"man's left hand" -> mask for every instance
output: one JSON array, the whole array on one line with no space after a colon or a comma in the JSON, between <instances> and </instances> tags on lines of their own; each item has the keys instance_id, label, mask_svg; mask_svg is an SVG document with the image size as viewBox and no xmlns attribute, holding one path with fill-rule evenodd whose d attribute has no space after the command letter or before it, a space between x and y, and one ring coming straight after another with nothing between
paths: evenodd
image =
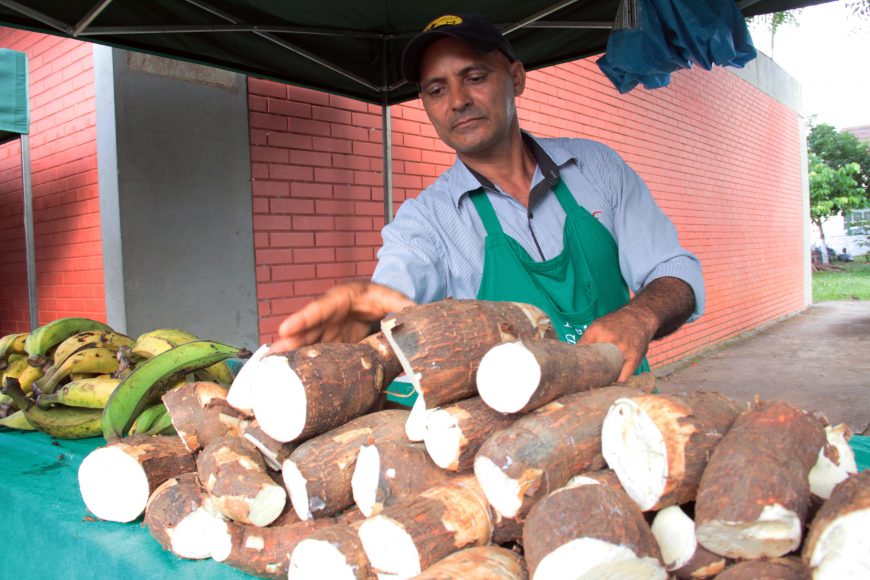
<instances>
[{"instance_id":1,"label":"man's left hand","mask_svg":"<svg viewBox=\"0 0 870 580\"><path fill-rule=\"evenodd\" d=\"M616 345L620 350L623 356L624 364L617 381L624 382L629 378L640 364L647 352L649 345L658 327L658 322L655 316L638 308L634 308L629 304L592 322L584 332L578 344L590 344L606 342Z\"/></svg>"}]
</instances>

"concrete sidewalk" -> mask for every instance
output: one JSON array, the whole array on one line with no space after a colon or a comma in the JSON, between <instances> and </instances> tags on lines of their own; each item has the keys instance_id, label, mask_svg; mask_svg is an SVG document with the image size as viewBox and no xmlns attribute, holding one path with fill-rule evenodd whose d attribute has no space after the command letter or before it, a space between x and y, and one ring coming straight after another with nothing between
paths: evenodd
<instances>
[{"instance_id":1,"label":"concrete sidewalk","mask_svg":"<svg viewBox=\"0 0 870 580\"><path fill-rule=\"evenodd\" d=\"M751 401L757 393L765 400L781 399L807 410L823 412L832 424L847 423L856 434L870 434L870 301L821 302L790 318L772 325L748 337L739 338L720 348L698 357L657 370L659 392L668 393L699 390L718 391L737 400Z\"/></svg>"}]
</instances>

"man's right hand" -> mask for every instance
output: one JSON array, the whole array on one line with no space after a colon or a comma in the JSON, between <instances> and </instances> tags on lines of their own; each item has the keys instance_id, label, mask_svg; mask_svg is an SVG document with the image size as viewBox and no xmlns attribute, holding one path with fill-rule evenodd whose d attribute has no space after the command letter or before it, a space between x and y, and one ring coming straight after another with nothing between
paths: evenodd
<instances>
[{"instance_id":1,"label":"man's right hand","mask_svg":"<svg viewBox=\"0 0 870 580\"><path fill-rule=\"evenodd\" d=\"M269 352L284 352L312 344L323 342L356 342L366 337L369 333L373 324L392 312L396 312L415 303L395 289L370 282L349 282L333 288L284 320L279 328L279 340L272 344Z\"/></svg>"}]
</instances>

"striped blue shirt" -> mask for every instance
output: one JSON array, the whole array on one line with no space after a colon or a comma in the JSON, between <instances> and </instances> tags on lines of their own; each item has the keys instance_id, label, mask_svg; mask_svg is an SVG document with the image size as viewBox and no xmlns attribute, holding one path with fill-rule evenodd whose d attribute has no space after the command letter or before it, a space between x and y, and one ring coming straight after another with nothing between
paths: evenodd
<instances>
[{"instance_id":1,"label":"striped blue shirt","mask_svg":"<svg viewBox=\"0 0 870 580\"><path fill-rule=\"evenodd\" d=\"M481 187L481 183L458 158L455 163L417 197L403 202L393 221L382 230L383 242L372 281L397 289L420 304L447 298L476 298L482 277L486 231L468 194ZM600 143L582 139L534 139L556 165L561 177L579 204L599 220L613 236L618 245L620 269L630 289L635 293L656 278L668 276L683 279L693 288L697 307L690 320L696 319L704 311L705 295L700 261L680 246L674 225L657 206L646 185L615 151ZM513 238L536 260L542 260L535 239L547 260L562 253L565 213L551 190L532 206L532 219L528 218L527 209L514 198L493 185L485 189L505 233ZM539 165L532 180L532 189L544 178Z\"/></svg>"}]
</instances>

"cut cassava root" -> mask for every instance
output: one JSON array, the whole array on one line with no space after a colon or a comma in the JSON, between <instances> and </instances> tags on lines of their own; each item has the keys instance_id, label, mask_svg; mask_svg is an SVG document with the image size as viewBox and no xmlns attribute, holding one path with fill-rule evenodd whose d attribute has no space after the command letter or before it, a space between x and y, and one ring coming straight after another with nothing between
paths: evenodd
<instances>
[{"instance_id":1,"label":"cut cassava root","mask_svg":"<svg viewBox=\"0 0 870 580\"><path fill-rule=\"evenodd\" d=\"M572 477L585 471L600 469L605 465L601 450L601 427L603 419L611 404L619 398L638 396L641 391L623 387L606 387L590 391L564 396L520 418L510 427L497 432L490 436L479 450L474 463L474 471L491 505L504 517L522 519L536 501L567 482Z\"/></svg>"},{"instance_id":2,"label":"cut cassava root","mask_svg":"<svg viewBox=\"0 0 870 580\"><path fill-rule=\"evenodd\" d=\"M404 372L419 394L423 396L427 409L476 395L475 377L480 361L489 349L498 344L523 338L556 338L551 323L544 312L531 305L509 302L494 302L478 300L448 300L411 307L389 316L382 321L382 329L402 365Z\"/></svg>"},{"instance_id":3,"label":"cut cassava root","mask_svg":"<svg viewBox=\"0 0 870 580\"><path fill-rule=\"evenodd\" d=\"M380 513L384 508L412 497L434 485L445 483L454 475L440 468L432 462L423 445L402 441L385 441L380 443L376 442L361 447L355 465L351 482L354 501L361 513L367 517Z\"/></svg>"},{"instance_id":4,"label":"cut cassava root","mask_svg":"<svg viewBox=\"0 0 870 580\"><path fill-rule=\"evenodd\" d=\"M185 384L166 393L162 399L176 432L190 452L195 452L208 445L213 440L226 435L239 435L248 418L245 414L231 406L226 400L227 388L213 382L196 382Z\"/></svg>"},{"instance_id":5,"label":"cut cassava root","mask_svg":"<svg viewBox=\"0 0 870 580\"><path fill-rule=\"evenodd\" d=\"M148 436L142 435L130 437L110 443L93 451L84 458L78 470L78 480L81 493L88 510L100 519L118 522L131 522L142 514L151 494L164 482L181 474L195 471L196 465L194 458L177 436Z\"/></svg>"},{"instance_id":6,"label":"cut cassava root","mask_svg":"<svg viewBox=\"0 0 870 580\"><path fill-rule=\"evenodd\" d=\"M756 408L741 414L713 452L699 484L695 508L696 533L699 542L710 551L730 558L745 559L783 556L799 547L810 500L808 475L826 441L823 426L817 418L786 403L777 401L757 404Z\"/></svg>"},{"instance_id":7,"label":"cut cassava root","mask_svg":"<svg viewBox=\"0 0 870 580\"><path fill-rule=\"evenodd\" d=\"M564 395L609 385L617 379L623 365L623 358L620 350L614 345L607 343L587 345L574 345L555 340L518 340L497 345L490 349L481 360L476 376L477 390L487 405L502 413L520 413L530 411Z\"/></svg>"},{"instance_id":8,"label":"cut cassava root","mask_svg":"<svg viewBox=\"0 0 870 580\"><path fill-rule=\"evenodd\" d=\"M713 553L697 543L694 521L677 505L672 505L658 511L652 524L651 529L658 543L666 569L679 579L710 578L724 570L728 560L722 556Z\"/></svg>"},{"instance_id":9,"label":"cut cassava root","mask_svg":"<svg viewBox=\"0 0 870 580\"><path fill-rule=\"evenodd\" d=\"M513 551L493 545L468 548L455 553L437 562L415 577L415 580L449 580L453 579L472 580L524 580L527 576L523 558Z\"/></svg>"},{"instance_id":10,"label":"cut cassava root","mask_svg":"<svg viewBox=\"0 0 870 580\"><path fill-rule=\"evenodd\" d=\"M518 419L517 415L500 413L491 408L479 397L473 397L446 407L432 410L427 417L424 441L426 449L435 464L444 469L459 472L472 468L476 453L490 435L499 430L508 427Z\"/></svg>"},{"instance_id":11,"label":"cut cassava root","mask_svg":"<svg viewBox=\"0 0 870 580\"><path fill-rule=\"evenodd\" d=\"M814 578L819 580L851 578L866 578L870 572L870 502L870 470L865 470L859 473L853 474L837 485L810 525L802 555L805 563L811 567Z\"/></svg>"},{"instance_id":12,"label":"cut cassava root","mask_svg":"<svg viewBox=\"0 0 870 580\"><path fill-rule=\"evenodd\" d=\"M810 580L810 573L800 560L790 558L777 558L761 560L752 560L740 562L728 568L715 578L723 580Z\"/></svg>"},{"instance_id":13,"label":"cut cassava root","mask_svg":"<svg viewBox=\"0 0 870 580\"><path fill-rule=\"evenodd\" d=\"M432 487L413 499L389 507L379 514L367 519L360 524L359 535L373 570L381 574L407 578L413 577L432 564L463 548L484 545L490 542L493 525L490 511L485 498L473 476L461 476L444 485Z\"/></svg>"},{"instance_id":14,"label":"cut cassava root","mask_svg":"<svg viewBox=\"0 0 870 580\"><path fill-rule=\"evenodd\" d=\"M197 468L200 479L213 500L217 510L229 519L237 522L259 526L265 526L273 522L283 512L287 498L286 491L267 474L264 461L258 449L249 441L241 437L226 436L213 440L197 457Z\"/></svg>"},{"instance_id":15,"label":"cut cassava root","mask_svg":"<svg viewBox=\"0 0 870 580\"><path fill-rule=\"evenodd\" d=\"M331 343L314 345L289 352L272 354L261 360L256 367L256 384L253 390L253 409L260 426L266 434L280 442L289 442L326 432L368 412L379 401L384 385L385 373L384 360L381 354L368 344Z\"/></svg>"},{"instance_id":16,"label":"cut cassava root","mask_svg":"<svg viewBox=\"0 0 870 580\"><path fill-rule=\"evenodd\" d=\"M366 580L378 578L372 569L358 533L360 522L353 524L337 524L320 529L299 543L293 551L290 560L288 576L289 580L320 580L326 578L333 580Z\"/></svg>"},{"instance_id":17,"label":"cut cassava root","mask_svg":"<svg viewBox=\"0 0 870 580\"><path fill-rule=\"evenodd\" d=\"M564 578L566 571L570 570L571 578L586 579L608 578L665 579L666 575L657 543L641 511L630 497L618 487L599 483L590 478L579 477L573 479L565 486L552 492L533 506L523 528L523 543L527 565L532 579L541 580Z\"/></svg>"},{"instance_id":18,"label":"cut cassava root","mask_svg":"<svg viewBox=\"0 0 870 580\"><path fill-rule=\"evenodd\" d=\"M616 400L607 414L602 425L601 444L604 458L617 475L622 485L643 511L660 509L669 505L677 505L694 500L696 492L709 456L742 410L739 404L717 393L693 393L686 395L647 395Z\"/></svg>"},{"instance_id":19,"label":"cut cassava root","mask_svg":"<svg viewBox=\"0 0 870 580\"><path fill-rule=\"evenodd\" d=\"M352 477L360 447L376 441L403 440L408 411L394 409L381 411L357 418L338 428L313 438L298 446L284 462L282 468L283 480L297 514L303 520L334 515L353 505Z\"/></svg>"}]
</instances>

